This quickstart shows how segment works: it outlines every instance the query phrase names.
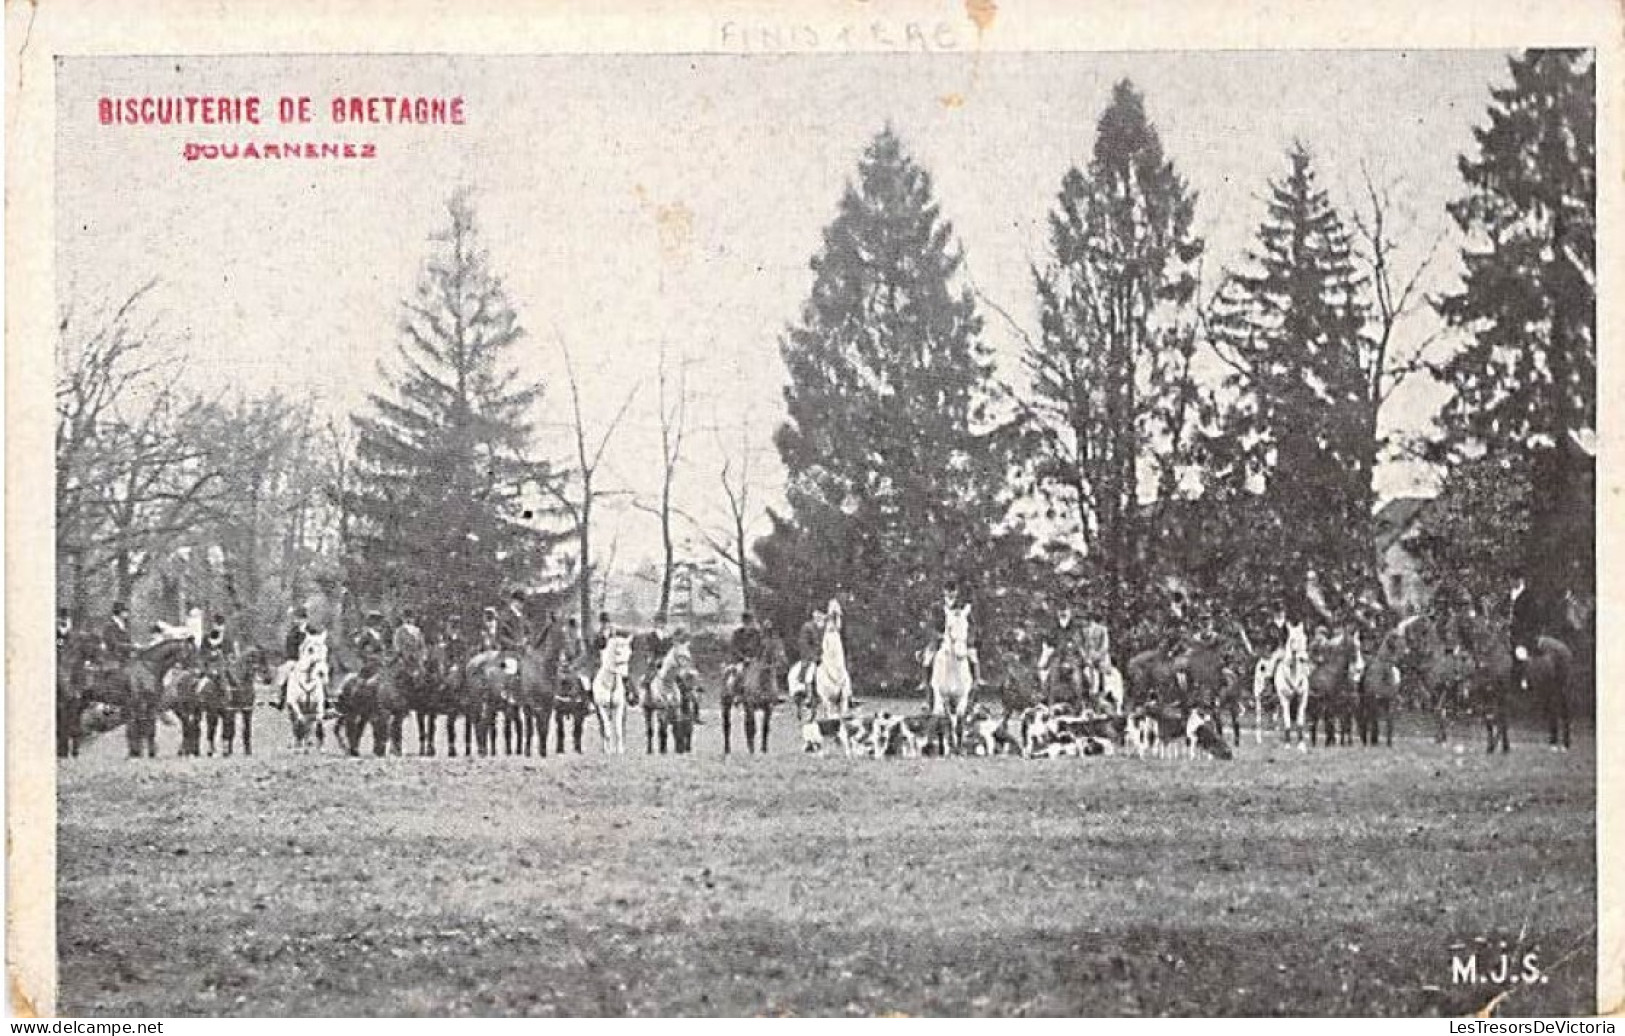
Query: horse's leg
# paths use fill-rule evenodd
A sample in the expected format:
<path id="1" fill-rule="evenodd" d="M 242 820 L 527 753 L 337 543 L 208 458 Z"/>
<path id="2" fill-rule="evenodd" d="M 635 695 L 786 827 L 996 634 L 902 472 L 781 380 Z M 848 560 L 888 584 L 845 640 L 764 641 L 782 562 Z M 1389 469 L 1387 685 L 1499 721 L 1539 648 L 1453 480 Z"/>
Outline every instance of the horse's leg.
<path id="1" fill-rule="evenodd" d="M 743 717 L 744 731 L 747 743 L 748 754 L 755 754 L 756 750 L 757 729 L 758 725 L 755 704 L 746 702 Z"/>
<path id="2" fill-rule="evenodd" d="M 728 755 L 731 751 L 731 727 L 733 702 L 725 695 L 720 704 L 720 715 L 723 743 L 723 755 Z"/>
<path id="3" fill-rule="evenodd" d="M 761 707 L 760 729 L 761 735 L 761 751 L 764 755 L 768 753 L 769 745 L 770 724 L 772 712 L 772 704 L 766 704 Z"/>
<path id="4" fill-rule="evenodd" d="M 655 742 L 655 711 L 646 704 L 641 707 L 645 718 L 646 748 L 646 754 L 653 754 Z"/>

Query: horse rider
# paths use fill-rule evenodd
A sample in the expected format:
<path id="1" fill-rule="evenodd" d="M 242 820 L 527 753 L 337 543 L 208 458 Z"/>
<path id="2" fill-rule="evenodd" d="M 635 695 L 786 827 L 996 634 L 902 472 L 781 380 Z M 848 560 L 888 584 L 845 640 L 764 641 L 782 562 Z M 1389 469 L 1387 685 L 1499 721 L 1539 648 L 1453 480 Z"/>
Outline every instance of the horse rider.
<path id="1" fill-rule="evenodd" d="M 363 627 L 356 635 L 352 643 L 361 661 L 360 677 L 364 680 L 369 679 L 376 675 L 389 650 L 383 630 L 384 614 L 375 609 L 367 611 Z"/>
<path id="2" fill-rule="evenodd" d="M 227 689 L 234 689 L 235 681 L 228 664 L 235 652 L 235 645 L 227 631 L 225 617 L 217 613 L 212 616 L 211 625 L 202 640 L 199 656 L 200 669 L 220 679 Z"/>
<path id="3" fill-rule="evenodd" d="M 810 618 L 802 624 L 798 637 L 798 661 L 811 663 L 815 668 L 821 658 L 823 630 L 825 622 L 825 613 L 821 610 L 815 610 Z"/>
<path id="4" fill-rule="evenodd" d="M 1057 681 L 1076 698 L 1081 699 L 1083 690 L 1083 650 L 1080 627 L 1074 620 L 1074 613 L 1070 604 L 1061 604 L 1053 625 L 1042 642 L 1038 664 L 1041 681 L 1048 687 Z"/>
<path id="5" fill-rule="evenodd" d="M 468 653 L 462 637 L 460 617 L 455 614 L 448 614 L 441 623 L 432 648 L 427 655 L 442 679 L 449 679 L 467 658 Z"/>
<path id="6" fill-rule="evenodd" d="M 1510 600 L 1510 612 L 1509 633 L 1513 658 L 1512 665 L 1513 686 L 1518 689 L 1523 686 L 1526 676 L 1527 662 L 1536 649 L 1540 636 L 1544 633 L 1542 610 L 1536 594 L 1526 584 L 1524 577 L 1520 575 L 1515 583 Z"/>
<path id="7" fill-rule="evenodd" d="M 501 641 L 499 612 L 495 606 L 486 606 L 482 612 L 482 619 L 478 637 L 478 652 L 483 653 L 499 650 Z"/>
<path id="8" fill-rule="evenodd" d="M 732 634 L 730 644 L 733 654 L 733 662 L 737 665 L 743 667 L 761 656 L 763 644 L 763 631 L 757 624 L 752 612 L 744 612 L 741 617 L 741 624 Z"/>
<path id="9" fill-rule="evenodd" d="M 528 645 L 532 637 L 532 623 L 526 611 L 527 599 L 525 592 L 521 590 L 516 590 L 511 594 L 507 608 L 500 616 L 497 633 L 497 645 L 501 650 L 518 654 Z"/>
<path id="10" fill-rule="evenodd" d="M 99 648 L 102 661 L 111 667 L 121 666 L 129 662 L 134 653 L 134 642 L 129 629 L 128 608 L 124 602 L 118 601 L 111 606 L 109 618 L 103 625 L 100 632 Z"/>
<path id="11" fill-rule="evenodd" d="M 55 642 L 57 651 L 59 655 L 69 647 L 74 638 L 74 632 L 72 619 L 70 611 L 65 608 L 59 608 L 57 613 L 56 636 Z"/>
<path id="12" fill-rule="evenodd" d="M 391 651 L 397 665 L 404 665 L 408 673 L 414 677 L 422 671 L 426 658 L 426 644 L 424 634 L 415 621 L 415 611 L 411 606 L 402 607 L 399 623 L 391 638 Z"/>

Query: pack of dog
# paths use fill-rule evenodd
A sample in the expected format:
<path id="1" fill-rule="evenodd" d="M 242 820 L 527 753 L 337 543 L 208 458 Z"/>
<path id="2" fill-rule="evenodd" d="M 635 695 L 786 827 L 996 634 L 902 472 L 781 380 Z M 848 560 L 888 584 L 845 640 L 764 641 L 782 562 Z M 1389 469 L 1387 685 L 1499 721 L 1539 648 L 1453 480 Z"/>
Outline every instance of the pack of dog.
<path id="1" fill-rule="evenodd" d="M 1152 702 L 1136 708 L 1127 718 L 1126 745 L 1137 757 L 1190 758 L 1210 757 L 1225 760 L 1232 759 L 1232 751 L 1220 732 L 1212 711 L 1202 707 L 1186 709 Z"/>

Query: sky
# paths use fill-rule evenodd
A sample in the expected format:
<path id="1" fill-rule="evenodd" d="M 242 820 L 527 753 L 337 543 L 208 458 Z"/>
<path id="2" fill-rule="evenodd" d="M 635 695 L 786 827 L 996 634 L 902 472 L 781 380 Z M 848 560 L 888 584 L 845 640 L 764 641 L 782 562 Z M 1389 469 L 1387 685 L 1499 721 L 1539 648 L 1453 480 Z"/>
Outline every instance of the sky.
<path id="1" fill-rule="evenodd" d="M 1426 286 L 1448 290 L 1458 273 L 1457 238 L 1444 206 L 1464 189 L 1455 168 L 1507 67 L 1505 51 L 1181 52 L 1175 53 L 77 58 L 59 59 L 56 201 L 58 301 L 92 309 L 157 277 L 149 310 L 187 354 L 191 379 L 203 391 L 283 391 L 341 419 L 382 386 L 378 364 L 393 356 L 397 321 L 454 189 L 472 187 L 485 243 L 527 333 L 517 355 L 522 371 L 550 385 L 537 415 L 540 452 L 566 460 L 571 448 L 561 346 L 569 348 L 581 378 L 590 429 L 602 428 L 630 391 L 638 394 L 605 455 L 604 485 L 653 498 L 659 487 L 656 369 L 661 348 L 689 373 L 692 430 L 675 494 L 683 510 L 719 527 L 726 512 L 717 476 L 725 457 L 749 445 L 759 501 L 775 500 L 784 480 L 770 438 L 783 413 L 778 337 L 797 316 L 813 282 L 809 262 L 867 143 L 888 122 L 932 175 L 943 216 L 952 223 L 976 287 L 1027 330 L 1037 324 L 1030 269 L 1046 255 L 1046 219 L 1066 169 L 1088 162 L 1096 122 L 1116 81 L 1128 76 L 1140 89 L 1168 156 L 1198 195 L 1197 232 L 1207 240 L 1206 284 L 1242 260 L 1293 142 L 1310 149 L 1336 204 L 1360 201 L 1363 168 L 1391 193 L 1399 265 L 1415 264 L 1437 245 Z M 100 126 L 98 98 L 189 95 L 313 98 L 316 120 L 304 126 Z M 373 95 L 463 97 L 467 120 L 462 126 L 333 125 L 328 98 Z M 187 142 L 372 142 L 375 159 L 184 161 Z M 605 513 L 596 541 L 616 545 L 619 568 L 658 554 L 657 520 L 618 499 Z M 1417 378 L 1389 406 L 1389 430 L 1422 431 L 1443 394 Z M 1018 378 L 1019 335 L 991 309 L 983 315 L 1004 376 Z M 1425 471 L 1393 463 L 1378 473 L 1382 496 L 1425 488 Z M 1404 341 L 1420 341 L 1437 328 L 1425 308 L 1401 329 Z"/>

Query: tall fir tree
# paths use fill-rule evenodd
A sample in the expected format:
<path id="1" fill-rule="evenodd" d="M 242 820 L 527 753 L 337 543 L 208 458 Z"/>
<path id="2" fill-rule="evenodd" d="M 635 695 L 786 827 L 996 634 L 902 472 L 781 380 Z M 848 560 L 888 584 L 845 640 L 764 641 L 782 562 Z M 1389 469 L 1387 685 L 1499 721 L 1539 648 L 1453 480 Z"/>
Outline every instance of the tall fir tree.
<path id="1" fill-rule="evenodd" d="M 1195 345 L 1193 302 L 1203 244 L 1192 228 L 1197 198 L 1165 157 L 1159 136 L 1146 115 L 1143 98 L 1127 79 L 1116 84 L 1110 104 L 1099 120 L 1092 158 L 1086 169 L 1066 172 L 1050 223 L 1051 260 L 1034 274 L 1040 305 L 1040 335 L 1025 352 L 1038 428 L 1040 479 L 1067 499 L 1090 558 L 1087 568 L 1106 597 L 1102 614 L 1118 617 L 1137 610 L 1131 598 L 1145 585 L 1158 521 L 1174 494 L 1198 404 L 1191 368 Z M 1154 472 L 1159 501 L 1155 511 L 1142 506 L 1141 482 Z"/>
<path id="2" fill-rule="evenodd" d="M 1228 272 L 1210 313 L 1210 339 L 1232 370 L 1226 381 L 1230 403 L 1220 418 L 1219 434 L 1241 448 L 1222 458 L 1232 500 L 1250 483 L 1262 480 L 1263 501 L 1271 514 L 1270 573 L 1278 584 L 1301 581 L 1305 569 L 1313 567 L 1348 592 L 1370 588 L 1374 565 L 1371 532 L 1374 460 L 1369 341 L 1365 333 L 1370 314 L 1349 231 L 1317 181 L 1311 156 L 1301 144 L 1289 151 L 1287 176 L 1272 182 L 1267 212 L 1244 270 Z"/>
<path id="3" fill-rule="evenodd" d="M 789 417 L 774 437 L 788 474 L 786 513 L 772 513 L 773 531 L 756 545 L 761 564 L 759 585 L 766 611 L 793 629 L 838 591 L 844 599 L 847 650 L 859 680 L 914 684 L 918 672 L 913 656 L 934 629 L 945 581 L 957 580 L 974 603 L 979 629 L 993 629 L 1010 600 L 1009 579 L 1024 566 L 1025 539 L 1006 527 L 1013 448 L 1007 431 L 992 427 L 992 363 L 971 292 L 954 284 L 962 260 L 948 223 L 940 217 L 929 174 L 908 156 L 889 126 L 870 143 L 811 264 L 816 279 L 800 320 L 780 341 L 790 381 L 785 393 Z"/>
<path id="4" fill-rule="evenodd" d="M 1522 565 L 1536 589 L 1550 596 L 1569 588 L 1594 593 L 1594 460 L 1580 444 L 1596 429 L 1596 246 L 1595 54 L 1584 51 L 1528 51 L 1510 60 L 1511 86 L 1493 89 L 1487 124 L 1474 131 L 1479 153 L 1458 161 L 1468 192 L 1448 209 L 1465 234 L 1462 288 L 1438 300 L 1438 311 L 1449 324 L 1466 332 L 1466 345 L 1434 371 L 1455 393 L 1440 415 L 1442 458 L 1449 460 L 1480 451 L 1522 454 L 1507 470 L 1527 470 L 1533 491 Z M 1484 529 L 1491 543 L 1497 531 Z"/>
<path id="5" fill-rule="evenodd" d="M 431 250 L 413 297 L 403 302 L 395 367 L 382 369 L 390 390 L 369 396 L 372 413 L 352 417 L 357 432 L 356 467 L 345 503 L 353 519 L 346 568 L 350 592 L 368 605 L 416 604 L 437 620 L 449 614 L 465 614 L 465 628 L 482 605 L 497 604 L 505 589 L 533 584 L 561 535 L 545 530 L 535 502 L 556 477 L 546 464 L 525 459 L 534 431 L 529 415 L 542 396 L 543 385 L 521 380 L 512 357 L 524 331 L 480 244 L 473 206 L 467 192 L 458 192 L 447 203 L 448 225 L 431 236 Z"/>

